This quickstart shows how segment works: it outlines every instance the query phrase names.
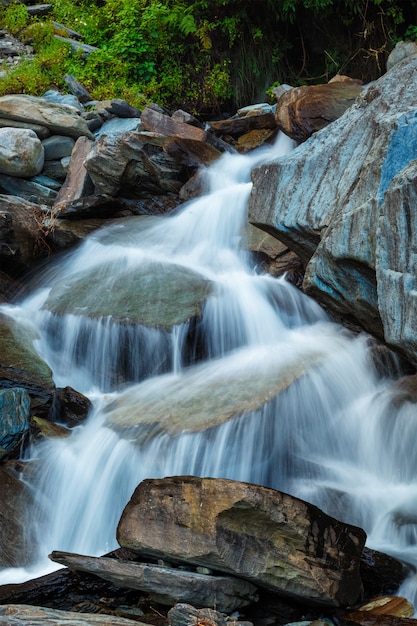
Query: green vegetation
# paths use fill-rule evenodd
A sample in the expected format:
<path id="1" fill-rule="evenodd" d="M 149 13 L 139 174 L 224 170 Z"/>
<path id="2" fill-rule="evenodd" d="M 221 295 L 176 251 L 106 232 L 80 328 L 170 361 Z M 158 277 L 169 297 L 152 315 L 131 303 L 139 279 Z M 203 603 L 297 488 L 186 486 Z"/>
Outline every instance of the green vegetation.
<path id="1" fill-rule="evenodd" d="M 64 74 L 70 73 L 83 83 L 95 98 L 123 97 L 139 106 L 151 100 L 171 108 L 179 106 L 200 114 L 211 114 L 228 107 L 232 109 L 266 97 L 267 90 L 275 83 L 307 84 L 327 81 L 336 73 L 346 73 L 365 82 L 375 78 L 383 72 L 387 56 L 397 40 L 405 36 L 417 39 L 417 0 L 222 0 L 215 2 L 199 0 L 52 0 L 53 12 L 44 19 L 30 18 L 25 5 L 17 3 L 0 7 L 0 25 L 34 47 L 36 54 L 34 61 L 23 63 L 0 82 L 0 93 L 22 92 L 40 94 L 49 88 L 64 89 Z M 53 34 L 67 35 L 51 22 L 56 22 L 79 32 L 85 42 L 99 49 L 88 56 L 81 51 L 73 53 L 70 45 L 56 39 Z"/>

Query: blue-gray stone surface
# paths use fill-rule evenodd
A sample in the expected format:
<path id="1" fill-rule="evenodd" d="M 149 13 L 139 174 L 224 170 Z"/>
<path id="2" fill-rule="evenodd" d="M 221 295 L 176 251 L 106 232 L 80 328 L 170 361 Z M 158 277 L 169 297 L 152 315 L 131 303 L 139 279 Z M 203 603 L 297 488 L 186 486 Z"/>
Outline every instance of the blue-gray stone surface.
<path id="1" fill-rule="evenodd" d="M 398 64 L 364 91 L 355 104 L 339 119 L 313 136 L 289 155 L 259 167 L 253 173 L 254 186 L 250 203 L 249 221 L 273 234 L 301 257 L 306 267 L 303 290 L 335 311 L 356 321 L 369 332 L 384 339 L 391 345 L 403 352 L 410 361 L 417 365 L 417 343 L 414 338 L 417 323 L 416 290 L 416 236 L 417 204 L 415 200 L 415 177 L 417 153 L 417 55 L 413 55 Z"/>
<path id="2" fill-rule="evenodd" d="M 11 450 L 18 442 L 20 438 L 29 428 L 30 404 L 30 397 L 26 390 L 22 388 L 0 389 L 0 446 L 6 450 Z"/>

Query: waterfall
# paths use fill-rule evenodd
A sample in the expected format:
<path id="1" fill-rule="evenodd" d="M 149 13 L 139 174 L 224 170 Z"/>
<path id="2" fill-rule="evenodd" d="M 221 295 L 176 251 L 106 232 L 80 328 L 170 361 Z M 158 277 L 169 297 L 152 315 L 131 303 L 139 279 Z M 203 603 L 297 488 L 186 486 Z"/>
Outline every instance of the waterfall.
<path id="1" fill-rule="evenodd" d="M 390 553 L 414 567 L 417 563 L 417 487 L 415 448 L 417 420 L 413 404 L 396 405 L 391 374 L 377 366 L 366 335 L 355 336 L 337 324 L 315 303 L 282 278 L 277 279 L 261 272 L 252 255 L 241 247 L 251 186 L 250 173 L 255 165 L 286 155 L 293 143 L 282 135 L 273 147 L 261 148 L 247 156 L 226 154 L 207 171 L 211 190 L 204 196 L 183 205 L 177 213 L 163 218 L 124 218 L 90 235 L 77 249 L 50 264 L 47 270 L 32 282 L 23 300 L 2 310 L 39 332 L 35 347 L 51 368 L 57 387 L 72 386 L 92 399 L 93 408 L 85 424 L 74 428 L 70 437 L 35 443 L 27 455 L 36 468 L 27 479 L 38 503 L 31 515 L 38 539 L 38 563 L 28 570 L 2 570 L 0 584 L 32 577 L 47 568 L 46 555 L 54 549 L 94 555 L 103 554 L 116 547 L 115 532 L 119 517 L 137 484 L 145 478 L 185 474 L 230 478 L 273 487 L 312 502 L 338 519 L 363 527 L 368 535 L 367 546 Z M 129 304 L 129 320 L 114 311 L 113 300 L 123 286 L 133 291 L 140 268 L 162 268 L 167 272 L 181 268 L 187 280 L 202 281 L 209 291 L 201 306 L 201 316 L 170 325 L 131 322 L 133 317 L 146 314 Z M 112 420 L 129 420 L 138 403 L 159 414 L 170 413 L 172 422 L 158 418 L 134 431 L 112 428 Z M 96 312 L 90 317 L 73 299 L 78 287 Z M 411 576 L 401 591 L 415 603 L 415 580 Z M 160 311 L 145 313 L 158 320 Z"/>

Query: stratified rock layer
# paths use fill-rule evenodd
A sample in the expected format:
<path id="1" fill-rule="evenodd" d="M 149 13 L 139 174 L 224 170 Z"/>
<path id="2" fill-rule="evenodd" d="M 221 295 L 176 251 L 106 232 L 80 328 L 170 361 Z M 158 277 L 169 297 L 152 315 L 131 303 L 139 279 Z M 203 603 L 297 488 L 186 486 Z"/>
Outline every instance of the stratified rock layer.
<path id="1" fill-rule="evenodd" d="M 123 513 L 118 527 L 117 536 L 120 545 L 149 556 L 207 566 L 217 570 L 237 575 L 281 594 L 298 597 L 303 600 L 333 605 L 350 605 L 357 600 L 361 592 L 359 569 L 360 556 L 366 536 L 363 530 L 342 523 L 328 516 L 316 507 L 284 493 L 258 486 L 229 480 L 191 477 L 173 477 L 163 479 L 145 480 L 138 486 Z"/>
<path id="2" fill-rule="evenodd" d="M 415 96 L 417 85 L 417 54 L 397 64 L 389 72 L 365 90 L 356 103 L 341 118 L 316 134 L 286 157 L 278 159 L 256 169 L 253 174 L 254 186 L 250 204 L 250 221 L 274 235 L 299 255 L 307 266 L 304 282 L 305 291 L 341 314 L 351 317 L 368 331 L 387 340 L 391 345 L 401 350 L 413 363 L 417 364 L 417 347 L 413 334 L 417 321 L 415 294 L 416 265 L 415 260 L 416 237 L 415 168 L 413 162 L 417 157 L 417 108 Z"/>

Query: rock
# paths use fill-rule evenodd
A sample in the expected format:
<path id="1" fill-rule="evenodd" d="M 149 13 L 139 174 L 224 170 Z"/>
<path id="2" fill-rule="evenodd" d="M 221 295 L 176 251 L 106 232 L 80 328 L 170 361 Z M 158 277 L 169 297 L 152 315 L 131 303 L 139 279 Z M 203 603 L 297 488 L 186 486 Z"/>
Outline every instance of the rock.
<path id="1" fill-rule="evenodd" d="M 357 609 L 360 611 L 369 611 L 375 614 L 384 615 L 391 615 L 406 618 L 412 617 L 414 614 L 414 607 L 409 601 L 401 597 L 384 596 L 376 598 L 364 605 L 362 605 Z"/>
<path id="2" fill-rule="evenodd" d="M 46 161 L 44 167 L 42 173 L 46 176 L 50 177 L 62 183 L 65 179 L 67 171 L 65 167 L 64 169 L 63 163 L 64 159 L 58 159 L 60 160 Z"/>
<path id="3" fill-rule="evenodd" d="M 74 95 L 70 94 L 64 94 L 56 90 L 52 89 L 45 92 L 42 98 L 49 101 L 59 105 L 63 105 L 69 112 L 74 113 L 78 115 L 85 111 L 79 100 Z"/>
<path id="4" fill-rule="evenodd" d="M 80 102 L 84 104 L 92 100 L 91 96 L 87 89 L 73 76 L 70 74 L 66 74 L 64 78 L 66 84 L 72 93 Z M 80 34 L 77 38 L 77 33 L 73 32 L 69 33 L 72 39 L 82 38 Z"/>
<path id="5" fill-rule="evenodd" d="M 38 356 L 33 347 L 33 342 L 36 336 L 33 331 L 3 314 L 0 314 L 0 387 L 9 388 L 19 387 L 27 390 L 31 398 L 31 414 L 35 413 L 41 416 L 50 411 L 52 405 L 55 387 L 53 382 L 51 370 L 42 359 Z"/>
<path id="6" fill-rule="evenodd" d="M 386 68 L 388 72 L 392 67 L 406 58 L 413 55 L 417 53 L 417 43 L 412 41 L 399 41 L 389 55 L 387 61 Z"/>
<path id="7" fill-rule="evenodd" d="M 51 206 L 53 202 L 54 202 L 58 192 L 50 187 L 38 182 L 37 182 L 41 177 L 34 177 L 30 180 L 26 180 L 0 174 L 0 188 L 12 196 L 21 198 L 37 205 L 46 205 Z M 41 233 L 40 224 L 38 224 L 39 233 L 37 238 L 41 238 Z"/>
<path id="8" fill-rule="evenodd" d="M 169 626 L 195 626 L 200 622 L 202 622 L 201 626 L 226 626 L 227 623 L 225 615 L 218 610 L 207 608 L 196 609 L 194 606 L 179 602 L 169 610 L 168 615 Z"/>
<path id="9" fill-rule="evenodd" d="M 407 568 L 398 560 L 386 554 L 365 547 L 361 556 L 361 560 L 360 571 L 364 589 L 364 598 L 372 598 L 384 594 L 392 594 L 396 592 L 401 584 L 405 580 L 407 573 Z"/>
<path id="10" fill-rule="evenodd" d="M 55 204 L 52 210 L 54 220 L 53 225 L 52 236 L 55 241 L 57 235 L 56 230 L 65 227 L 65 223 L 68 221 L 74 222 L 78 220 L 89 220 L 94 227 L 82 226 L 81 238 L 83 238 L 92 230 L 96 228 L 99 222 L 90 220 L 100 220 L 100 225 L 102 225 L 105 219 L 114 216 L 126 208 L 123 200 L 104 194 L 96 194 L 83 197 L 65 202 L 60 202 Z M 71 229 L 73 233 L 80 232 L 75 223 Z M 76 167 L 81 165 L 77 160 L 74 163 Z"/>
<path id="11" fill-rule="evenodd" d="M 272 130 L 268 129 L 260 129 L 258 130 L 252 130 L 245 134 L 240 136 L 237 141 L 237 150 L 243 153 L 254 149 L 264 144 L 265 142 L 270 141 L 276 136 L 276 129 Z"/>
<path id="12" fill-rule="evenodd" d="M 30 16 L 35 16 L 45 15 L 51 12 L 53 8 L 51 4 L 35 4 L 37 5 L 33 5 L 27 6 L 27 10 Z"/>
<path id="13" fill-rule="evenodd" d="M 43 146 L 45 155 L 45 160 L 57 160 L 67 156 L 71 156 L 72 151 L 74 147 L 75 143 L 74 138 L 63 135 L 52 135 L 42 141 Z"/>
<path id="14" fill-rule="evenodd" d="M 12 176 L 25 178 L 37 175 L 42 171 L 44 160 L 44 150 L 41 142 L 36 134 L 33 130 L 17 128 L 0 128 L 0 173 Z"/>
<path id="15" fill-rule="evenodd" d="M 66 178 L 59 192 L 55 199 L 52 210 L 55 216 L 60 215 L 61 211 L 67 204 L 71 204 L 75 201 L 93 194 L 94 188 L 92 181 L 84 165 L 84 162 L 88 155 L 92 146 L 92 141 L 85 137 L 79 137 L 76 142 L 72 150 L 71 160 Z"/>
<path id="16" fill-rule="evenodd" d="M 5 450 L 10 451 L 18 444 L 22 437 L 29 429 L 30 402 L 30 398 L 26 390 L 21 388 L 11 388 L 7 389 L 0 389 L 0 446 Z"/>
<path id="17" fill-rule="evenodd" d="M 50 134 L 49 130 L 44 126 L 37 124 L 29 122 L 18 121 L 5 118 L 0 118 L 0 129 L 5 127 L 10 128 L 16 128 L 30 130 L 34 131 L 39 138 L 40 139 L 46 139 Z"/>
<path id="18" fill-rule="evenodd" d="M 90 54 L 99 50 L 97 47 L 77 41 L 67 37 L 60 36 L 55 34 L 54 37 L 58 40 L 64 43 L 69 44 L 73 53 L 81 54 L 82 58 L 87 58 Z"/>
<path id="19" fill-rule="evenodd" d="M 361 592 L 359 561 L 366 535 L 361 529 L 344 524 L 328 516 L 312 505 L 275 490 L 230 480 L 190 477 L 185 476 L 143 481 L 137 488 L 123 513 L 117 529 L 118 544 L 145 555 L 206 566 L 227 573 L 231 573 L 278 593 L 295 597 L 303 601 L 335 606 L 347 606 L 357 601 Z"/>
<path id="20" fill-rule="evenodd" d="M 355 83 L 334 82 L 322 85 L 303 86 L 294 88 L 281 95 L 278 101 L 275 117 L 278 128 L 294 140 L 302 142 L 309 138 L 313 133 L 323 128 L 338 118 L 351 106 L 362 91 L 362 87 Z"/>
<path id="21" fill-rule="evenodd" d="M 181 122 L 174 119 L 147 106 L 142 112 L 141 118 L 144 129 L 150 131 L 159 133 L 168 137 L 175 137 L 181 139 L 188 139 L 197 142 L 207 143 L 221 152 L 235 152 L 231 146 L 216 137 L 215 135 L 193 125 Z"/>
<path id="22" fill-rule="evenodd" d="M 112 99 L 106 109 L 110 114 L 114 115 L 119 118 L 135 118 L 137 119 L 141 117 L 141 111 L 135 107 L 129 104 L 126 100 L 120 99 Z"/>
<path id="23" fill-rule="evenodd" d="M 82 135 L 94 139 L 83 118 L 73 110 L 64 105 L 53 102 L 45 98 L 40 98 L 23 94 L 5 95 L 0 97 L 0 117 L 9 119 L 21 122 L 38 124 L 45 127 L 53 134 L 62 134 L 77 138 Z"/>
<path id="24" fill-rule="evenodd" d="M 70 611 L 65 611 L 48 608 L 25 605 L 12 604 L 0 606 L 0 626 L 34 626 L 38 624 L 56 626 L 91 626 L 95 625 L 100 626 L 138 626 L 145 626 L 142 622 L 110 615 L 87 613 L 82 613 Z"/>
<path id="25" fill-rule="evenodd" d="M 15 273 L 29 268 L 42 253 L 42 235 L 40 227 L 42 216 L 39 206 L 17 197 L 0 194 L 0 261 L 4 270 L 9 270 Z"/>
<path id="26" fill-rule="evenodd" d="M 314 365 L 324 358 L 326 351 L 319 346 L 300 345 L 299 352 L 282 344 L 279 351 L 272 347 L 240 349 L 231 354 L 219 359 L 189 367 L 179 374 L 166 374 L 131 387 L 110 404 L 104 411 L 107 425 L 141 444 L 163 432 L 173 437 L 183 431 L 194 432 L 206 430 L 234 418 L 257 410 L 299 379 Z M 159 393 L 162 386 L 164 393 Z"/>
<path id="27" fill-rule="evenodd" d="M 208 166 L 221 156 L 221 152 L 209 144 L 202 143 L 191 139 L 171 138 L 165 142 L 164 151 L 175 160 L 185 166 L 190 167 Z"/>
<path id="28" fill-rule="evenodd" d="M 138 563 L 102 557 L 98 558 L 63 552 L 55 552 L 50 555 L 51 560 L 64 565 L 76 571 L 81 571 L 96 575 L 120 587 L 139 590 L 151 594 L 154 600 L 160 604 L 172 606 L 177 602 L 189 602 L 194 604 L 198 607 L 216 606 L 219 611 L 230 612 L 247 605 L 257 600 L 256 587 L 250 583 L 228 576 L 212 576 L 174 568 L 149 564 Z"/>
<path id="29" fill-rule="evenodd" d="M 59 314 L 83 315 L 93 317 L 112 316 L 117 322 L 141 324 L 146 326 L 167 328 L 187 321 L 192 317 L 200 315 L 202 303 L 212 290 L 211 283 L 201 275 L 185 267 L 169 263 L 151 262 L 144 260 L 140 265 L 133 267 L 128 264 L 114 277 L 114 262 L 104 263 L 89 270 L 81 271 L 71 277 L 66 277 L 62 284 L 53 287 L 44 305 L 47 310 Z M 111 291 L 112 298 L 107 297 Z"/>
<path id="30" fill-rule="evenodd" d="M 31 429 L 32 433 L 38 438 L 60 438 L 67 437 L 71 434 L 69 429 L 66 428 L 49 420 L 35 416 L 32 418 Z"/>
<path id="31" fill-rule="evenodd" d="M 217 134 L 222 135 L 230 135 L 233 137 L 238 137 L 245 134 L 253 130 L 277 130 L 277 123 L 273 112 L 269 112 L 265 113 L 261 112 L 256 112 L 256 113 L 239 117 L 235 117 L 224 120 L 212 121 L 210 125 L 211 130 Z"/>
<path id="32" fill-rule="evenodd" d="M 254 184 L 250 202 L 249 218 L 252 223 L 276 236 L 298 255 L 306 266 L 303 289 L 333 311 L 359 324 L 370 333 L 387 341 L 413 363 L 417 363 L 416 342 L 411 330 L 416 325 L 415 288 L 415 270 L 412 251 L 416 244 L 413 183 L 415 175 L 417 108 L 409 87 L 416 82 L 417 54 L 400 63 L 366 90 L 358 101 L 338 120 L 315 135 L 289 155 L 255 169 L 253 173 Z"/>
<path id="33" fill-rule="evenodd" d="M 91 401 L 85 396 L 68 385 L 67 387 L 57 389 L 54 419 L 72 428 L 79 425 L 85 421 L 92 406 Z"/>
<path id="34" fill-rule="evenodd" d="M 136 198 L 144 193 L 164 194 L 168 192 L 178 193 L 186 178 L 185 168 L 179 164 L 175 160 L 163 153 L 161 149 L 144 140 L 143 133 L 127 132 L 120 135 L 101 135 L 92 148 L 85 162 L 85 166 L 92 179 L 98 193 L 116 196 L 122 190 L 124 196 L 129 196 L 129 192 Z"/>
<path id="35" fill-rule="evenodd" d="M 362 626 L 415 626 L 415 618 L 402 618 L 395 616 L 374 614 L 368 611 L 356 611 L 342 617 L 341 622 L 342 626 L 350 626 L 359 624 Z"/>
<path id="36" fill-rule="evenodd" d="M 30 491 L 14 474 L 8 471 L 4 466 L 0 466 L 0 567 L 13 567 L 29 565 L 36 557 L 33 548 L 33 527 L 30 523 L 29 516 L 29 510 L 33 503 Z"/>
<path id="37" fill-rule="evenodd" d="M 101 121 L 97 131 L 95 134 L 97 138 L 103 135 L 112 135 L 123 134 L 130 131 L 139 132 L 141 128 L 141 122 L 140 118 L 125 118 L 113 117 L 105 121 Z"/>
<path id="38" fill-rule="evenodd" d="M 183 201 L 187 201 L 194 198 L 201 196 L 209 191 L 209 177 L 205 169 L 199 169 L 181 188 L 179 192 L 179 198 Z"/>

